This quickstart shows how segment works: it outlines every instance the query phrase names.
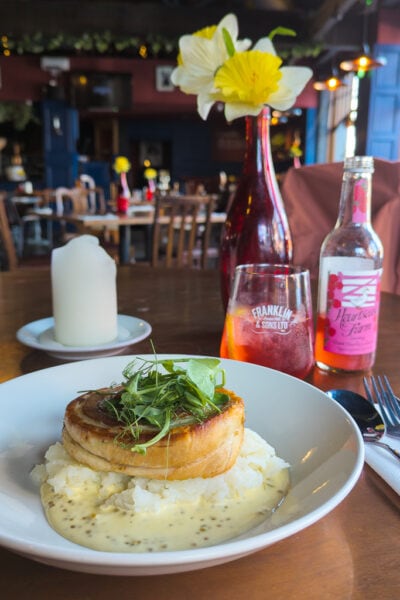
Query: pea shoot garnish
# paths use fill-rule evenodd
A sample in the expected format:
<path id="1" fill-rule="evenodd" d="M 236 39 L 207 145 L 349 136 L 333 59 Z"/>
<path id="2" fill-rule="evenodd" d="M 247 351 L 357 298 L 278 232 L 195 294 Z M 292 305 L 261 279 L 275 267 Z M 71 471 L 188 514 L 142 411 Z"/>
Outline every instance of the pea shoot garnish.
<path id="1" fill-rule="evenodd" d="M 157 443 L 176 427 L 205 421 L 209 417 L 220 412 L 229 399 L 228 394 L 218 390 L 225 385 L 225 372 L 220 366 L 220 360 L 212 358 L 182 358 L 162 360 L 136 358 L 123 371 L 124 380 L 116 393 L 112 393 L 102 400 L 102 408 L 124 425 L 122 437 L 126 438 L 125 434 L 130 434 L 135 441 L 144 433 L 152 435 L 145 441 L 137 443 L 130 447 L 132 451 L 145 454 L 148 447 Z"/>

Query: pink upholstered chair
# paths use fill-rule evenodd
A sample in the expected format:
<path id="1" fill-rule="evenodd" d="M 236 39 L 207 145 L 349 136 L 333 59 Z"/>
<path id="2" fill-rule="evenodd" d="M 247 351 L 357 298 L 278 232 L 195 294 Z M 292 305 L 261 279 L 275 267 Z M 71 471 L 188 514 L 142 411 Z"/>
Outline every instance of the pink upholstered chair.
<path id="1" fill-rule="evenodd" d="M 322 242 L 327 233 L 334 227 L 338 212 L 343 170 L 343 162 L 338 163 L 320 164 L 290 169 L 284 177 L 281 190 L 287 212 L 293 240 L 294 254 L 294 263 L 308 267 L 313 278 L 318 277 L 319 253 Z M 382 290 L 400 294 L 400 162 L 391 162 L 375 158 L 375 171 L 373 177 L 371 211 L 372 223 L 384 246 L 384 254 Z"/>

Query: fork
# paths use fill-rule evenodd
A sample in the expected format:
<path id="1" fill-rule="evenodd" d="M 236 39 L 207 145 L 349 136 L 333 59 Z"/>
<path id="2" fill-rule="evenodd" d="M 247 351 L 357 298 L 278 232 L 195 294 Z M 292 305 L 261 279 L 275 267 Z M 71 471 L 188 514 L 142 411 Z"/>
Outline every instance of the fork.
<path id="1" fill-rule="evenodd" d="M 400 401 L 395 395 L 386 376 L 384 374 L 383 378 L 379 376 L 375 377 L 371 376 L 371 381 L 374 393 L 373 394 L 366 378 L 363 378 L 364 386 L 369 402 L 373 404 L 377 402 L 380 408 L 381 415 L 385 425 L 385 431 L 390 437 L 400 438 Z"/>

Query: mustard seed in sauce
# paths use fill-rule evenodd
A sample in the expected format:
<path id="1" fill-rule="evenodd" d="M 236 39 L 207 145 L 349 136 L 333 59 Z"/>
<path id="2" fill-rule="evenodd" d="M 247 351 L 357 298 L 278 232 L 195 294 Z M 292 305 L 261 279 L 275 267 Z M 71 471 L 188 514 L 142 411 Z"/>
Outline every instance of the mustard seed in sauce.
<path id="1" fill-rule="evenodd" d="M 289 484 L 289 475 L 285 464 L 281 460 L 277 469 L 275 460 L 280 461 L 270 450 L 266 454 L 266 458 L 258 458 L 257 451 L 265 442 L 252 439 L 250 445 L 249 462 L 245 462 L 245 454 L 236 476 L 228 472 L 226 482 L 223 475 L 219 476 L 223 482 L 220 487 L 218 478 L 171 482 L 137 479 L 111 473 L 97 473 L 81 466 L 70 458 L 60 444 L 52 451 L 55 456 L 47 475 L 47 479 L 41 486 L 42 502 L 50 525 L 59 533 L 75 543 L 101 551 L 116 552 L 149 552 L 179 550 L 217 544 L 237 536 L 263 522 L 282 501 Z M 58 483 L 53 487 L 53 480 L 61 481 L 64 477 L 66 483 L 63 489 Z M 176 500 L 162 502 L 164 494 L 170 494 Z M 79 469 L 86 477 L 79 486 Z M 72 485 L 68 484 L 69 468 L 73 474 Z M 238 487 L 229 487 L 229 477 Z M 271 474 L 267 474 L 268 462 L 271 461 Z M 250 457 L 256 455 L 257 461 Z"/>

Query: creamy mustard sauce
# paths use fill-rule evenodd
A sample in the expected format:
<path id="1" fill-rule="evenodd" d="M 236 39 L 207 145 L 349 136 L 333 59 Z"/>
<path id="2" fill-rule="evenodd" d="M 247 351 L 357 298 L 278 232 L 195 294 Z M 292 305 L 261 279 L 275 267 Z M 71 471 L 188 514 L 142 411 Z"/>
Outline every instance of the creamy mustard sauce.
<path id="1" fill-rule="evenodd" d="M 44 483 L 41 487 L 41 497 L 47 518 L 51 526 L 64 537 L 76 543 L 99 551 L 120 552 L 149 552 L 178 550 L 202 547 L 219 543 L 242 534 L 264 521 L 281 502 L 289 486 L 289 470 L 285 468 L 265 480 L 260 488 L 247 490 L 220 502 L 206 502 L 202 499 L 191 502 L 177 502 L 154 513 L 138 513 L 112 505 L 105 505 L 104 500 L 99 501 L 98 486 L 92 482 L 86 482 L 79 492 L 70 497 L 56 493 L 51 485 Z"/>

